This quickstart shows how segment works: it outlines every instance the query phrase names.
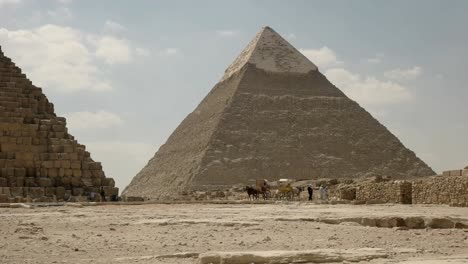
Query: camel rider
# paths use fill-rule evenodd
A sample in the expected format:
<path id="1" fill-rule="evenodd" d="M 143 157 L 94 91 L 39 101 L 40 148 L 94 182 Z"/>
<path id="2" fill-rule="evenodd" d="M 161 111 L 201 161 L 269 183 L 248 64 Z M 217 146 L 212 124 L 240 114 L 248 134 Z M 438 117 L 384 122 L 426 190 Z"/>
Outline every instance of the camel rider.
<path id="1" fill-rule="evenodd" d="M 262 191 L 267 191 L 269 188 L 268 182 L 265 178 L 264 180 L 262 188 Z"/>

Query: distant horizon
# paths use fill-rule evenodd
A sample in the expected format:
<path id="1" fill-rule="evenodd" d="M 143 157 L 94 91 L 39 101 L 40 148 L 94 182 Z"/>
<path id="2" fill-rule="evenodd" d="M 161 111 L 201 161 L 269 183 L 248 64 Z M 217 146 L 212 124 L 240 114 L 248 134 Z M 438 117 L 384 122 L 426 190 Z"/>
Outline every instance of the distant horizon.
<path id="1" fill-rule="evenodd" d="M 146 164 L 184 118 L 193 111 L 240 52 L 262 27 L 271 26 L 316 65 L 329 80 L 349 97 L 357 102 L 396 136 L 408 148 L 439 174 L 444 170 L 461 169 L 468 165 L 468 140 L 465 136 L 468 132 L 467 76 L 464 72 L 468 65 L 468 54 L 464 51 L 468 43 L 468 36 L 462 34 L 468 25 L 468 3 L 463 1 L 413 1 L 409 3 L 397 1 L 391 3 L 367 1 L 352 3 L 344 1 L 332 1 L 325 3 L 298 1 L 294 5 L 273 1 L 241 1 L 244 5 L 207 1 L 198 5 L 188 2 L 181 8 L 176 2 L 146 1 L 131 4 L 125 1 L 102 1 L 93 6 L 92 2 L 55 0 L 45 1 L 0 0 L 0 46 L 5 55 L 13 60 L 36 86 L 42 87 L 45 94 L 54 105 L 57 115 L 66 117 L 69 131 L 80 143 L 85 145 L 94 160 L 101 161 L 107 176 L 114 178 L 121 191 Z M 233 15 L 243 11 L 246 19 L 240 21 Z M 433 13 L 440 14 L 435 20 Z M 400 19 L 393 19 L 396 13 Z"/>

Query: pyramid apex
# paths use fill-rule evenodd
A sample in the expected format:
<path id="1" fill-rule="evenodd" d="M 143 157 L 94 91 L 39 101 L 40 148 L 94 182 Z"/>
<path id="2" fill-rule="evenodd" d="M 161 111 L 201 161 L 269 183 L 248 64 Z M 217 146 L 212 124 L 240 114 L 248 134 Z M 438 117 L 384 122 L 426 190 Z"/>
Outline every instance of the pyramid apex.
<path id="1" fill-rule="evenodd" d="M 247 63 L 255 65 L 258 68 L 270 72 L 297 73 L 305 73 L 318 70 L 317 66 L 310 61 L 300 52 L 295 48 L 286 40 L 269 26 L 264 26 L 235 60 L 226 70 L 223 79 L 227 79 L 233 74 L 241 69 Z"/>

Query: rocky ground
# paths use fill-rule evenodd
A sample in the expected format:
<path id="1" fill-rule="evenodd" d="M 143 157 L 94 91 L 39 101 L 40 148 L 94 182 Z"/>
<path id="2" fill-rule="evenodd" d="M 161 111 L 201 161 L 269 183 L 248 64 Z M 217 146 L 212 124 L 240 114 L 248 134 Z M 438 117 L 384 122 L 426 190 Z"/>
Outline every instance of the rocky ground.
<path id="1" fill-rule="evenodd" d="M 77 207 L 65 206 L 26 208 L 0 208 L 0 263 L 203 263 L 324 263 L 346 263 L 351 262 L 374 263 L 468 263 L 468 209 L 442 206 L 388 205 L 324 205 L 295 202 L 269 204 L 156 204 L 134 205 L 108 205 Z"/>

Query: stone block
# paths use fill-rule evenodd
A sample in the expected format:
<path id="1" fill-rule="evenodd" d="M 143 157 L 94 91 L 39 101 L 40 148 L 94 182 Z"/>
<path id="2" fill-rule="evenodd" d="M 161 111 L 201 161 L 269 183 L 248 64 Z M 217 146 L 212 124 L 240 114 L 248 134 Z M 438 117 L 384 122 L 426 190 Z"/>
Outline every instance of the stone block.
<path id="1" fill-rule="evenodd" d="M 48 177 L 57 177 L 58 175 L 58 169 L 54 168 L 51 168 L 47 170 L 47 173 Z"/>
<path id="2" fill-rule="evenodd" d="M 102 181 L 102 186 L 114 187 L 115 185 L 115 181 L 111 178 L 104 178 Z"/>
<path id="3" fill-rule="evenodd" d="M 9 196 L 5 194 L 0 194 L 0 203 L 9 203 Z"/>
<path id="4" fill-rule="evenodd" d="M 52 182 L 50 178 L 42 177 L 37 179 L 37 184 L 38 182 L 39 187 L 50 187 L 52 186 Z"/>
<path id="5" fill-rule="evenodd" d="M 107 187 L 103 187 L 104 191 L 106 196 L 118 195 L 118 188 L 114 187 L 110 187 L 106 186 Z"/>
<path id="6" fill-rule="evenodd" d="M 25 188 L 26 187 L 37 187 L 37 184 L 35 182 L 35 178 L 33 177 L 26 177 L 24 181 Z"/>
<path id="7" fill-rule="evenodd" d="M 14 175 L 17 177 L 25 177 L 26 175 L 26 169 L 24 168 L 15 168 L 14 171 Z"/>
<path id="8" fill-rule="evenodd" d="M 64 187 L 56 187 L 55 192 L 56 196 L 58 200 L 63 200 L 65 196 L 65 193 L 66 191 Z"/>
<path id="9" fill-rule="evenodd" d="M 468 176 L 468 168 L 465 168 L 463 171 L 463 176 Z"/>
<path id="10" fill-rule="evenodd" d="M 74 169 L 81 169 L 81 161 L 72 161 L 71 164 L 71 168 Z"/>
<path id="11" fill-rule="evenodd" d="M 24 184 L 25 180 L 24 181 L 25 177 L 23 176 L 19 177 L 15 177 L 16 179 L 16 187 L 24 187 L 25 183 Z"/>
<path id="12" fill-rule="evenodd" d="M 81 187 L 83 184 L 80 177 L 72 177 L 71 180 L 71 185 L 74 187 Z"/>
<path id="13" fill-rule="evenodd" d="M 72 195 L 72 191 L 70 190 L 66 190 L 64 195 L 64 199 L 65 201 L 69 200 Z"/>
<path id="14" fill-rule="evenodd" d="M 56 195 L 56 188 L 54 187 L 46 187 L 45 190 L 45 196 L 51 197 L 55 195 Z"/>
<path id="15" fill-rule="evenodd" d="M 1 179 L 0 177 L 0 187 L 7 187 L 8 185 L 8 181 L 7 179 L 2 177 Z"/>
<path id="16" fill-rule="evenodd" d="M 19 196 L 23 197 L 24 195 L 24 188 L 22 187 L 10 187 L 10 196 L 14 197 Z"/>
<path id="17" fill-rule="evenodd" d="M 79 169 L 73 169 L 73 173 L 72 171 L 73 177 L 81 177 L 82 175 L 82 171 Z"/>
<path id="18" fill-rule="evenodd" d="M 101 178 L 105 176 L 103 171 L 101 170 L 91 170 L 92 177 L 97 178 Z"/>
<path id="19" fill-rule="evenodd" d="M 5 194 L 9 196 L 10 196 L 10 188 L 8 187 L 0 187 L 0 194 Z"/>
<path id="20" fill-rule="evenodd" d="M 73 170 L 71 169 L 65 169 L 64 172 L 66 177 L 72 177 L 73 175 Z"/>
<path id="21" fill-rule="evenodd" d="M 463 174 L 463 170 L 451 170 L 450 172 L 450 176 L 462 176 Z"/>
<path id="22" fill-rule="evenodd" d="M 80 196 L 84 194 L 84 189 L 82 188 L 73 188 L 72 193 L 73 196 Z"/>
<path id="23" fill-rule="evenodd" d="M 69 169 L 71 166 L 70 160 L 61 160 L 61 167 L 65 169 Z"/>
<path id="24" fill-rule="evenodd" d="M 31 199 L 35 199 L 42 198 L 45 194 L 45 188 L 41 187 L 31 187 L 27 188 L 27 197 L 28 195 Z"/>

